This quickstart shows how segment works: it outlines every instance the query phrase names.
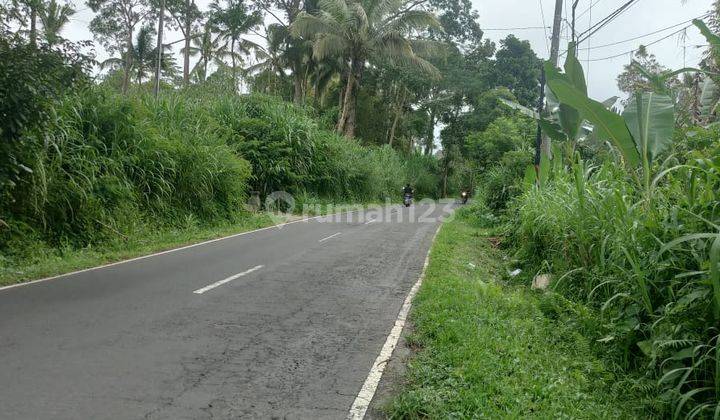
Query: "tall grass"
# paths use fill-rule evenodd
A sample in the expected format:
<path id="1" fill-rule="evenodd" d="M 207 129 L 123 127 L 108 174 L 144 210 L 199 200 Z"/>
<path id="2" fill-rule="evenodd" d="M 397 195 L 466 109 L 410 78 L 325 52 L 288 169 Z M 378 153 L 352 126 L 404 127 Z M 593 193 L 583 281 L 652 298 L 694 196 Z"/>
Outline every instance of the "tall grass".
<path id="1" fill-rule="evenodd" d="M 512 238 L 520 259 L 526 262 L 532 272 L 542 267 L 550 268 L 557 280 L 552 286 L 556 291 L 594 308 L 602 319 L 602 327 L 592 331 L 599 350 L 620 369 L 634 374 L 636 379 L 623 385 L 647 387 L 648 403 L 658 414 L 675 418 L 720 417 L 719 332 L 720 284 L 717 267 L 720 250 L 720 148 L 716 140 L 708 149 L 683 154 L 667 161 L 675 165 L 664 171 L 659 167 L 652 197 L 640 193 L 621 166 L 609 162 L 595 168 L 580 161 L 569 171 L 557 171 L 552 182 L 541 190 L 532 188 L 519 198 L 516 209 L 517 221 L 512 230 Z"/>
<path id="2" fill-rule="evenodd" d="M 419 179 L 428 194 L 434 194 L 439 183 L 431 169 L 418 168 L 417 157 L 401 155 L 387 147 L 366 147 L 324 129 L 304 110 L 274 98 L 262 96 L 210 95 L 200 92 L 168 93 L 159 100 L 146 96 L 123 96 L 94 87 L 65 96 L 53 107 L 49 123 L 24 135 L 25 154 L 33 158 L 20 182 L 2 193 L 9 199 L 0 204 L 0 251 L 5 256 L 17 256 L 47 246 L 81 247 L 135 235 L 154 226 L 184 226 L 189 219 L 204 224 L 236 220 L 245 216 L 244 206 L 249 190 L 259 190 L 262 197 L 274 191 L 282 190 L 298 195 L 342 202 L 376 201 L 398 196 L 403 183 Z"/>

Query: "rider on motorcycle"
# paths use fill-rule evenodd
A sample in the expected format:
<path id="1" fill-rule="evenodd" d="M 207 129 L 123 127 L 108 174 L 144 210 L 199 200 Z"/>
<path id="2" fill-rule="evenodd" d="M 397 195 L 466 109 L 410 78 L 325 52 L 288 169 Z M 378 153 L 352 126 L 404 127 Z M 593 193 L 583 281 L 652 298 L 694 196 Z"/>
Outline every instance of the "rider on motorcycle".
<path id="1" fill-rule="evenodd" d="M 403 188 L 403 202 L 406 207 L 410 206 L 412 202 L 414 192 L 412 187 L 411 187 L 409 183 Z"/>
<path id="2" fill-rule="evenodd" d="M 403 194 L 406 195 L 411 195 L 411 197 L 414 193 L 414 190 L 410 185 L 409 182 L 403 189 Z"/>

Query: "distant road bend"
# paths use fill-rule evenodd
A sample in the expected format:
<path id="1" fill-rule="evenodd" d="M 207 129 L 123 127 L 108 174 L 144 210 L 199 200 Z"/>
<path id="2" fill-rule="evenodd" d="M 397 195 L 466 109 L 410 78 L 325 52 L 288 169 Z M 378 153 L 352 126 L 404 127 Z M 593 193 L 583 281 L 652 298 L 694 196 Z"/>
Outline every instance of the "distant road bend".
<path id="1" fill-rule="evenodd" d="M 419 275 L 441 216 L 448 216 L 448 205 L 419 205 L 409 208 L 394 206 L 377 215 L 370 210 L 330 220 L 319 218 L 263 230 L 119 264 L 0 291 L 0 417 L 10 419 L 106 419 L 303 418 L 345 418 L 396 319 L 403 302 Z"/>

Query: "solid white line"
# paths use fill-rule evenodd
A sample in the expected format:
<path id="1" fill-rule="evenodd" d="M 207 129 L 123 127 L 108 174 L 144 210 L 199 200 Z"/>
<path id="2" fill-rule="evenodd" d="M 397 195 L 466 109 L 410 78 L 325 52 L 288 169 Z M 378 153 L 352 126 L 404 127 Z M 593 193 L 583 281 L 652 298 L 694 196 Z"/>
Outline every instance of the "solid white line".
<path id="1" fill-rule="evenodd" d="M 306 218 L 265 227 L 249 231 L 242 232 L 223 237 L 205 241 L 151 254 L 141 256 L 102 265 L 79 270 L 67 273 L 27 282 L 23 282 L 6 286 L 0 287 L 0 291 L 48 281 L 96 270 L 112 267 L 118 265 L 132 262 L 171 253 L 229 239 L 262 231 L 275 228 L 280 228 L 284 226 L 301 222 L 305 222 L 327 216 L 324 215 Z"/>
<path id="2" fill-rule="evenodd" d="M 365 221 L 365 225 L 367 225 L 376 221 L 376 219 L 371 219 L 366 222 Z"/>
<path id="3" fill-rule="evenodd" d="M 218 287 L 229 282 L 258 270 L 264 267 L 263 265 L 259 265 L 254 267 L 243 272 L 239 273 L 227 278 L 211 284 L 202 288 L 193 291 L 193 293 L 198 294 L 202 294 L 208 291 Z"/>
<path id="4" fill-rule="evenodd" d="M 323 242 L 337 236 L 341 234 L 341 232 L 338 232 L 334 234 L 319 240 L 318 242 Z"/>
<path id="5" fill-rule="evenodd" d="M 443 225 L 440 225 L 434 235 L 424 263 L 420 277 L 411 289 L 404 302 L 400 310 L 394 325 L 374 363 L 364 383 L 350 409 L 347 418 L 349 420 L 362 420 L 373 398 L 383 374 L 385 367 L 389 361 L 398 342 L 406 322 L 407 317 L 412 305 L 412 301 L 419 289 L 425 276 L 426 269 L 429 264 L 430 253 L 438 233 Z"/>

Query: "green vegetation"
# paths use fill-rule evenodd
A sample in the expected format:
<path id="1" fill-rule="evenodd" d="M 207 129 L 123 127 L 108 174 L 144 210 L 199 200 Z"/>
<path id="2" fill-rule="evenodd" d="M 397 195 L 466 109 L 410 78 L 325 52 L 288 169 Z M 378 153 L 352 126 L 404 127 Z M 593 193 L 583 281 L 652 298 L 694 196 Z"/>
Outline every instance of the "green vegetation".
<path id="1" fill-rule="evenodd" d="M 391 418 L 631 418 L 641 415 L 640 407 L 633 404 L 626 390 L 612 385 L 617 379 L 591 351 L 592 343 L 582 333 L 596 325 L 587 310 L 556 295 L 547 295 L 508 282 L 502 251 L 493 247 L 493 230 L 480 227 L 488 223 L 481 218 L 487 209 L 460 210 L 458 217 L 443 226 L 432 249 L 424 282 L 415 300 L 412 315 L 414 330 L 407 342 L 419 351 L 409 364 L 406 388 L 387 409 Z"/>
<path id="2" fill-rule="evenodd" d="M 200 237 L 219 229 L 228 233 L 230 224 L 256 226 L 255 218 L 245 208 L 249 190 L 257 190 L 263 198 L 273 191 L 285 190 L 298 198 L 296 212 L 322 198 L 340 202 L 378 202 L 396 194 L 408 176 L 426 182 L 418 184 L 418 193 L 433 196 L 438 188 L 431 167 L 424 166 L 424 156 L 403 156 L 388 147 L 365 147 L 322 129 L 304 110 L 270 97 L 209 96 L 190 92 L 165 96 L 158 102 L 147 96 L 126 97 L 97 87 L 88 87 L 63 98 L 53 105 L 51 115 L 42 127 L 35 127 L 36 136 L 22 136 L 22 151 L 33 157 L 27 163 L 27 174 L 9 179 L 5 192 L 10 199 L 2 204 L 3 223 L 0 232 L 0 246 L 7 280 L 29 278 L 46 270 L 25 268 L 57 259 L 48 255 L 73 255 L 71 250 L 88 248 L 101 254 L 96 260 L 112 259 L 125 243 L 129 254 L 135 249 L 153 249 L 185 241 L 166 239 L 159 233 L 157 243 L 135 242 L 137 237 L 148 238 L 148 232 L 174 232 L 180 227 L 198 229 Z"/>

